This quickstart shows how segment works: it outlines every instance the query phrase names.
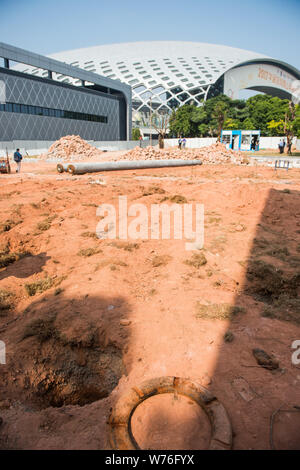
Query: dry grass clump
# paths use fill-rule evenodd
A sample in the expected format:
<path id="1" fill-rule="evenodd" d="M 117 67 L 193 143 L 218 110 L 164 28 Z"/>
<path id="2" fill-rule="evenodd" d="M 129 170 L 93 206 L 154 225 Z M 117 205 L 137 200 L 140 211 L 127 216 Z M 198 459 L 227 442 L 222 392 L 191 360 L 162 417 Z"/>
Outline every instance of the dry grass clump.
<path id="1" fill-rule="evenodd" d="M 8 243 L 0 252 L 0 268 L 6 267 L 7 266 L 24 257 L 29 255 L 31 253 L 27 252 L 14 253 L 10 252 L 10 249 Z"/>
<path id="2" fill-rule="evenodd" d="M 227 330 L 224 335 L 224 341 L 227 342 L 232 342 L 234 339 L 234 334 L 229 330 Z"/>
<path id="3" fill-rule="evenodd" d="M 156 255 L 152 260 L 152 266 L 154 267 L 158 267 L 167 265 L 172 258 L 168 255 Z"/>
<path id="4" fill-rule="evenodd" d="M 250 264 L 246 275 L 249 283 L 247 290 L 257 296 L 259 299 L 267 304 L 262 311 L 262 316 L 290 322 L 300 325 L 300 300 L 298 296 L 298 291 L 300 283 L 300 272 L 290 275 L 284 274 L 282 270 L 261 260 L 250 260 Z"/>
<path id="5" fill-rule="evenodd" d="M 41 207 L 41 203 L 32 203 L 30 204 L 31 206 L 32 207 L 36 209 L 40 209 Z"/>
<path id="6" fill-rule="evenodd" d="M 94 232 L 90 232 L 89 231 L 81 233 L 81 236 L 85 238 L 91 238 L 98 239 L 97 234 Z"/>
<path id="7" fill-rule="evenodd" d="M 21 224 L 24 221 L 20 219 L 16 220 L 14 219 L 10 219 L 0 224 L 0 233 L 3 233 L 9 231 L 14 227 L 17 225 Z"/>
<path id="8" fill-rule="evenodd" d="M 108 258 L 103 260 L 102 260 L 98 263 L 96 265 L 94 270 L 95 272 L 98 271 L 98 270 L 110 265 L 113 266 L 117 266 L 126 267 L 129 265 L 123 261 L 116 258 Z M 111 269 L 114 270 L 114 269 L 115 268 Z"/>
<path id="9" fill-rule="evenodd" d="M 300 299 L 296 297 L 291 297 L 285 294 L 283 294 L 271 304 L 273 305 L 268 305 L 264 308 L 262 312 L 262 316 L 274 319 L 290 322 L 300 326 Z"/>
<path id="10" fill-rule="evenodd" d="M 198 301 L 196 304 L 196 317 L 206 319 L 214 319 L 225 320 L 230 319 L 240 313 L 244 313 L 245 309 L 242 307 L 236 306 L 229 304 L 224 303 L 222 304 L 212 304 L 206 305 L 202 304 Z"/>
<path id="11" fill-rule="evenodd" d="M 290 254 L 287 248 L 275 245 L 271 247 L 270 248 L 270 249 L 266 251 L 266 255 L 274 257 L 279 259 L 283 261 L 287 260 L 286 259 Z"/>
<path id="12" fill-rule="evenodd" d="M 184 196 L 180 195 L 176 195 L 169 197 L 169 200 L 173 203 L 179 204 L 183 204 L 187 203 L 187 199 Z"/>
<path id="13" fill-rule="evenodd" d="M 57 340 L 59 338 L 59 334 L 57 330 L 54 326 L 55 316 L 53 316 L 47 319 L 39 318 L 32 321 L 26 325 L 23 333 L 22 340 L 33 336 L 37 338 L 41 342 L 45 341 L 52 338 Z"/>
<path id="14" fill-rule="evenodd" d="M 192 258 L 184 261 L 184 263 L 190 266 L 192 266 L 196 268 L 199 268 L 207 263 L 207 260 L 204 254 L 202 253 L 194 253 L 192 256 Z"/>
<path id="15" fill-rule="evenodd" d="M 52 221 L 58 216 L 55 215 L 47 217 L 44 221 L 43 221 L 37 224 L 37 229 L 40 231 L 45 231 L 50 229 Z"/>
<path id="16" fill-rule="evenodd" d="M 284 293 L 292 297 L 296 297 L 297 293 L 297 288 L 299 287 L 300 277 L 300 272 L 288 278 L 284 276 L 283 271 L 270 264 L 267 263 L 262 260 L 250 260 L 248 269 L 246 275 L 251 284 L 249 290 L 270 300 L 278 299 Z"/>
<path id="17" fill-rule="evenodd" d="M 242 232 L 246 230 L 247 227 L 244 224 L 240 223 L 231 223 L 230 226 L 231 226 L 229 230 L 230 233 L 238 232 Z"/>
<path id="18" fill-rule="evenodd" d="M 115 242 L 111 242 L 109 245 L 119 249 L 123 249 L 126 251 L 132 252 L 133 250 L 138 249 L 140 245 L 137 243 L 133 243 L 123 242 L 113 241 Z"/>
<path id="19" fill-rule="evenodd" d="M 85 257 L 89 257 L 102 252 L 103 251 L 97 248 L 93 248 L 91 247 L 89 248 L 82 249 L 76 254 L 79 256 Z"/>
<path id="20" fill-rule="evenodd" d="M 164 189 L 157 186 L 150 186 L 143 194 L 143 196 L 146 196 L 156 194 L 165 194 L 166 191 Z"/>
<path id="21" fill-rule="evenodd" d="M 43 279 L 38 279 L 40 280 L 31 283 L 27 283 L 25 284 L 25 288 L 29 296 L 33 296 L 37 294 L 37 293 L 41 293 L 51 288 L 54 284 L 54 280 L 48 276 Z"/>
<path id="22" fill-rule="evenodd" d="M 4 289 L 0 289 L 0 315 L 1 317 L 1 312 L 5 310 L 9 310 L 13 305 L 12 299 L 13 295 L 12 292 L 9 291 Z"/>
<path id="23" fill-rule="evenodd" d="M 213 223 L 217 224 L 223 219 L 220 217 L 211 217 L 208 219 L 208 223 Z"/>
<path id="24" fill-rule="evenodd" d="M 255 238 L 254 240 L 254 244 L 253 249 L 256 253 L 262 256 L 269 256 L 274 257 L 282 261 L 286 261 L 290 255 L 290 253 L 286 246 L 282 246 L 282 244 L 273 241 L 269 241 L 264 238 Z"/>

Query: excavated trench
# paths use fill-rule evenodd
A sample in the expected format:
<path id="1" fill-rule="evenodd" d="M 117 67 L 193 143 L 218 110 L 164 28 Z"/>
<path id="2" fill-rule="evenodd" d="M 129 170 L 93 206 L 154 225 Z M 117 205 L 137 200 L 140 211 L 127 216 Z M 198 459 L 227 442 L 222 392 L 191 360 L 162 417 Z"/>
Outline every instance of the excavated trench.
<path id="1" fill-rule="evenodd" d="M 97 346 L 91 347 L 74 347 L 69 345 L 65 346 L 56 341 L 48 341 L 39 348 L 34 349 L 24 365 L 18 360 L 2 382 L 5 386 L 5 396 L 12 402 L 18 401 L 27 405 L 32 409 L 39 410 L 50 407 L 61 407 L 65 405 L 77 405 L 82 406 L 107 397 L 117 385 L 121 376 L 125 372 L 122 359 L 122 351 L 117 347 L 113 345 L 103 348 Z"/>

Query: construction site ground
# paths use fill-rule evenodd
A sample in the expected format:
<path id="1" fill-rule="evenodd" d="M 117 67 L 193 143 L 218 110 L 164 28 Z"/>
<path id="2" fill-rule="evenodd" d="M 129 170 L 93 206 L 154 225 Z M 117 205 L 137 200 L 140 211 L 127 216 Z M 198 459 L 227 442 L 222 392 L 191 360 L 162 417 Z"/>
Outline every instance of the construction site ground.
<path id="1" fill-rule="evenodd" d="M 110 412 L 121 395 L 145 380 L 163 376 L 186 377 L 199 382 L 214 393 L 227 410 L 233 429 L 233 449 L 300 449 L 300 366 L 292 362 L 292 343 L 300 338 L 299 283 L 300 275 L 300 169 L 278 170 L 266 167 L 228 164 L 112 172 L 74 176 L 57 173 L 55 162 L 35 161 L 22 163 L 22 174 L 0 175 L 0 249 L 1 253 L 0 286 L 0 339 L 6 345 L 6 364 L 0 364 L 0 449 L 110 449 L 107 424 Z M 96 215 L 97 206 L 104 203 L 118 205 L 118 197 L 126 195 L 129 204 L 143 203 L 150 210 L 150 204 L 173 201 L 204 204 L 204 247 L 200 252 L 186 251 L 185 240 L 101 240 L 94 235 L 100 218 Z M 146 449 L 204 449 L 209 445 L 210 427 L 206 414 L 190 399 L 180 396 L 158 395 L 141 404 L 132 417 L 133 434 L 140 447 Z M 273 358 L 275 366 L 269 368 L 260 366 L 252 352 L 258 347 Z M 114 152 L 111 157 L 116 160 L 119 154 Z"/>

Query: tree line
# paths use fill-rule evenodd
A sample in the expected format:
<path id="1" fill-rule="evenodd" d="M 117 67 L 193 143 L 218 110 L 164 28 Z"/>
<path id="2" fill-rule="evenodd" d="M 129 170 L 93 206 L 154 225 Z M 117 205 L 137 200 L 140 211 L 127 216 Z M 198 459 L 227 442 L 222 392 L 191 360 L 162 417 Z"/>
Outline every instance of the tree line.
<path id="1" fill-rule="evenodd" d="M 236 129 L 249 130 L 260 130 L 262 136 L 275 136 L 288 135 L 300 137 L 300 105 L 295 105 L 287 99 L 282 99 L 263 94 L 258 94 L 246 100 L 233 100 L 225 95 L 221 95 L 208 99 L 200 108 L 194 105 L 186 104 L 173 111 L 169 120 L 169 137 L 177 137 L 181 135 L 187 137 L 219 137 L 222 129 L 232 130 Z"/>

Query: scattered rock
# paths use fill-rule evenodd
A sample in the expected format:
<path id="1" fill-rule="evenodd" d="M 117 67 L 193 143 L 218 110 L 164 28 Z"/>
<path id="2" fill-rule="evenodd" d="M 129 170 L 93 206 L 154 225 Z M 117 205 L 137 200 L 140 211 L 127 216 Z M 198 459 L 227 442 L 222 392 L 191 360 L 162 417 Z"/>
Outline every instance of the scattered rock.
<path id="1" fill-rule="evenodd" d="M 228 330 L 224 335 L 224 341 L 227 342 L 232 342 L 234 338 L 234 334 L 230 331 Z"/>
<path id="2" fill-rule="evenodd" d="M 279 365 L 279 362 L 274 358 L 270 356 L 263 350 L 256 348 L 252 350 L 252 352 L 258 364 L 263 367 L 269 370 L 271 370 L 278 369 Z"/>
<path id="3" fill-rule="evenodd" d="M 123 326 L 129 326 L 131 324 L 131 320 L 127 319 L 124 319 L 120 320 L 120 325 Z"/>
<path id="4" fill-rule="evenodd" d="M 208 374 L 206 371 L 200 378 L 200 381 L 203 386 L 207 386 L 211 384 L 212 383 L 212 379 Z"/>

